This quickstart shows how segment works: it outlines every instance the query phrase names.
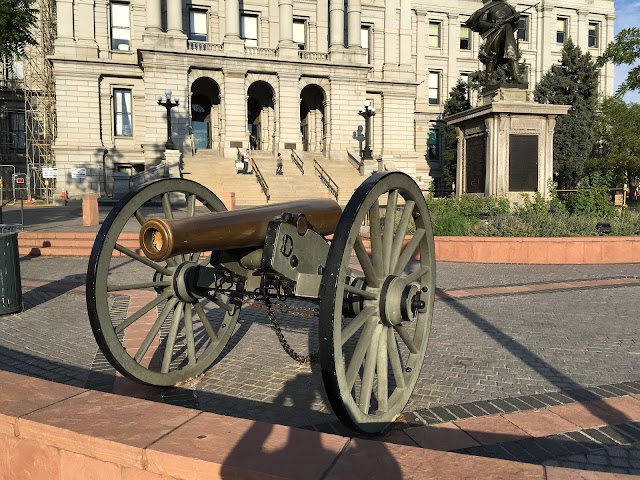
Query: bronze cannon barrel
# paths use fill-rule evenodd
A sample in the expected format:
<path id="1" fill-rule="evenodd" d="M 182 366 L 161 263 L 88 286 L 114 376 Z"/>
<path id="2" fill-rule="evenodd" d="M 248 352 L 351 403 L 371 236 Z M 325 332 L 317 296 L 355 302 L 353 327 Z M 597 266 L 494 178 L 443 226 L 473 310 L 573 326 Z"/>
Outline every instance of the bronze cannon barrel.
<path id="1" fill-rule="evenodd" d="M 268 223 L 273 220 L 278 219 L 285 213 L 302 214 L 315 231 L 322 235 L 327 235 L 333 233 L 341 215 L 341 208 L 335 201 L 328 199 L 319 199 L 289 202 L 241 210 L 213 212 L 202 215 L 172 220 L 157 218 L 151 218 L 142 225 L 139 237 L 142 250 L 149 259 L 156 261 L 163 261 L 175 255 L 214 250 L 224 250 L 249 247 L 258 247 L 264 244 Z"/>

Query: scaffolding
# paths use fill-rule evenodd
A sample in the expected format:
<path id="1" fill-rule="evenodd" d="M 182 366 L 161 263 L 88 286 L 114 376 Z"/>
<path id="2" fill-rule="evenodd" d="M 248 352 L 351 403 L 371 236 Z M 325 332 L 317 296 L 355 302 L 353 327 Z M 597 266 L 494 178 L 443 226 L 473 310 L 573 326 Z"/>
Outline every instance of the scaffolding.
<path id="1" fill-rule="evenodd" d="M 55 0 L 37 0 L 38 20 L 34 26 L 33 37 L 37 40 L 37 45 L 27 46 L 27 54 L 24 60 L 24 90 L 26 137 L 26 161 L 31 195 L 35 197 L 42 197 L 56 185 L 49 183 L 56 180 L 43 179 L 42 168 L 55 166 L 52 148 L 56 133 L 55 92 L 52 64 L 49 58 L 54 52 L 54 44 L 56 32 L 55 9 Z"/>

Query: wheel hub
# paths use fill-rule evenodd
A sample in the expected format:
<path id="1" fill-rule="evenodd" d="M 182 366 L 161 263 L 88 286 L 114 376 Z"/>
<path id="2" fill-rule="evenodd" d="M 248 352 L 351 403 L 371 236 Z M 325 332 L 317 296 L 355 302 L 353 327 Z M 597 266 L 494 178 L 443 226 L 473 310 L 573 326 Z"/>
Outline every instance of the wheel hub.
<path id="1" fill-rule="evenodd" d="M 382 323 L 388 326 L 394 326 L 399 325 L 404 321 L 412 321 L 415 317 L 418 311 L 425 307 L 420 299 L 420 289 L 414 284 L 407 285 L 402 277 L 389 276 L 385 281 L 382 288 L 379 303 L 380 316 Z"/>
<path id="2" fill-rule="evenodd" d="M 193 262 L 184 262 L 177 267 L 173 277 L 173 285 L 174 291 L 178 299 L 184 302 L 193 302 L 204 297 L 197 293 L 195 288 L 195 282 L 192 274 L 194 270 L 192 268 L 199 266 Z"/>

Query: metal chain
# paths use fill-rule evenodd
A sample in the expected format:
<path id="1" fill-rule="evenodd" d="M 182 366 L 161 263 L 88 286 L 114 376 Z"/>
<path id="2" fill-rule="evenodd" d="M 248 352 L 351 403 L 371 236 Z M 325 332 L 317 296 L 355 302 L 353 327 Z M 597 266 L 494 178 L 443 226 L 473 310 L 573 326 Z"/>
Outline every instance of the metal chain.
<path id="1" fill-rule="evenodd" d="M 294 350 L 285 338 L 274 312 L 294 316 L 308 318 L 315 318 L 318 313 L 317 308 L 313 308 L 294 306 L 285 306 L 282 304 L 271 304 L 268 297 L 264 297 L 264 305 L 251 300 L 258 300 L 258 295 L 253 295 L 251 299 L 239 298 L 243 303 L 256 308 L 266 310 L 268 315 L 269 320 L 273 327 L 280 344 L 285 352 L 293 359 L 301 364 L 306 364 L 317 363 L 319 356 L 319 351 L 303 356 Z"/>

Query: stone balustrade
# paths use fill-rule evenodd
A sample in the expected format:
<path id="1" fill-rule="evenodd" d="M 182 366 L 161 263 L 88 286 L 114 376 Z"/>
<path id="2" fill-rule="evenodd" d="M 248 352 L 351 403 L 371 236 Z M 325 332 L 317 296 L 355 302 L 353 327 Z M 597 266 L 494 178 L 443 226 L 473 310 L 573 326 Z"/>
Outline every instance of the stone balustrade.
<path id="1" fill-rule="evenodd" d="M 197 41 L 192 40 L 188 40 L 187 45 L 187 49 L 190 51 L 195 51 L 218 52 L 223 52 L 223 44 L 217 44 L 209 42 Z"/>

